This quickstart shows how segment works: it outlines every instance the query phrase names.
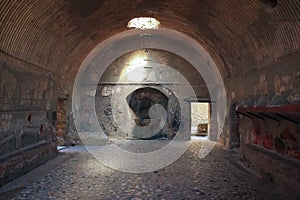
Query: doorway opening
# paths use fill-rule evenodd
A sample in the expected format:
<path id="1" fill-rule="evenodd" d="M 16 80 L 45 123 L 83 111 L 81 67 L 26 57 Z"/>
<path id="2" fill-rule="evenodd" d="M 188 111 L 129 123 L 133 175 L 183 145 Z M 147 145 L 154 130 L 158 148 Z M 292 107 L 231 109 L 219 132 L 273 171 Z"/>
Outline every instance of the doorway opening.
<path id="1" fill-rule="evenodd" d="M 208 139 L 210 119 L 210 103 L 204 102 L 191 102 L 191 135 L 193 138 L 196 137 L 199 139 Z"/>

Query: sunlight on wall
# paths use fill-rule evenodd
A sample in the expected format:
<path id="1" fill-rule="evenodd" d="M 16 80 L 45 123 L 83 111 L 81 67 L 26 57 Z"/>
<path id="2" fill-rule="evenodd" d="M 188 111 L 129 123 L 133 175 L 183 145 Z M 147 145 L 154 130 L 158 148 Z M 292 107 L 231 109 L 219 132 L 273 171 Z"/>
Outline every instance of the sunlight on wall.
<path id="1" fill-rule="evenodd" d="M 131 59 L 130 65 L 126 68 L 126 75 L 128 80 L 137 82 L 142 81 L 145 77 L 145 71 L 144 67 L 146 63 L 143 58 L 139 57 L 135 57 L 132 61 Z"/>

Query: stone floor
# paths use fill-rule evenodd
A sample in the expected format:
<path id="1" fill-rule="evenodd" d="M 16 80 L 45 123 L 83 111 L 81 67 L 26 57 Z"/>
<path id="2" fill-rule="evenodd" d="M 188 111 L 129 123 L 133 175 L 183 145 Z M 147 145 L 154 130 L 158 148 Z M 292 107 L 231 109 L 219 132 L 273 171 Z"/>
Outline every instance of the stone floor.
<path id="1" fill-rule="evenodd" d="M 231 200 L 236 199 L 289 199 L 289 197 L 284 195 L 279 191 L 268 183 L 250 174 L 237 164 L 238 151 L 226 150 L 220 146 L 216 145 L 212 151 L 205 158 L 201 159 L 198 156 L 199 146 L 207 141 L 200 140 L 193 140 L 192 144 L 186 153 L 175 162 L 167 167 L 150 173 L 138 174 L 133 174 L 117 171 L 104 166 L 95 159 L 82 147 L 78 146 L 61 150 L 59 156 L 33 171 L 19 178 L 0 189 L 0 199 L 85 199 L 173 199 L 227 199 Z"/>

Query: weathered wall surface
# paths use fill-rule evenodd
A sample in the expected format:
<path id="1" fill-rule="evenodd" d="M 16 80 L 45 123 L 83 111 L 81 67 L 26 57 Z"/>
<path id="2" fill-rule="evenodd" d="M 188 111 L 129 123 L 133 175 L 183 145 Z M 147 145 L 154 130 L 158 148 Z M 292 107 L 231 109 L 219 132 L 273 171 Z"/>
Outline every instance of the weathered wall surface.
<path id="1" fill-rule="evenodd" d="M 148 87 L 158 91 L 168 98 L 168 102 L 165 108 L 167 117 L 165 126 L 163 127 L 159 137 L 165 137 L 172 138 L 180 123 L 183 136 L 178 136 L 178 138 L 186 139 L 190 139 L 190 125 L 191 121 L 190 104 L 186 99 L 197 96 L 201 98 L 209 99 L 208 90 L 201 77 L 197 71 L 187 61 L 176 55 L 166 51 L 149 49 L 145 49 L 132 52 L 120 57 L 107 68 L 100 80 L 96 91 L 81 98 L 85 100 L 82 106 L 83 111 L 81 115 L 81 131 L 96 131 L 98 122 L 99 121 L 106 134 L 110 136 L 123 137 L 132 136 L 132 130 L 128 125 L 136 120 L 140 120 L 129 106 L 127 99 L 135 90 Z M 160 123 L 158 118 L 151 121 L 156 123 Z M 138 130 L 141 128 L 134 125 L 133 130 Z M 121 132 L 120 128 L 128 127 L 129 131 L 123 129 Z M 95 105 L 96 113 L 93 112 L 93 105 Z M 117 123 L 118 118 L 124 124 Z M 129 109 L 124 111 L 125 106 Z M 151 101 L 155 99 L 150 97 Z M 149 121 L 149 119 L 144 120 Z"/>
<path id="2" fill-rule="evenodd" d="M 233 121 L 238 121 L 239 126 L 237 130 L 241 148 L 240 147 L 241 160 L 248 166 L 264 177 L 266 177 L 282 187 L 283 189 L 290 188 L 293 193 L 297 192 L 300 185 L 299 179 L 300 175 L 299 169 L 300 163 L 300 127 L 299 123 L 300 113 L 298 107 L 300 103 L 300 56 L 294 56 L 289 59 L 267 67 L 256 70 L 248 74 L 242 79 L 233 81 L 230 87 L 231 101 L 229 104 L 234 105 L 234 111 L 237 107 L 240 113 L 238 118 L 229 118 L 228 125 Z M 233 137 L 229 135 L 235 132 L 228 132 L 228 137 Z M 233 112 L 232 115 L 238 115 Z"/>
<path id="3" fill-rule="evenodd" d="M 239 79 L 233 79 L 229 85 L 228 91 L 235 93 L 235 99 L 231 100 L 241 105 L 245 106 L 258 105 L 274 105 L 295 104 L 299 104 L 300 100 L 300 55 L 296 55 L 290 57 L 286 60 L 277 63 L 263 68 L 254 70 L 251 72 L 246 74 Z"/>
<path id="4" fill-rule="evenodd" d="M 235 111 L 237 106 L 268 106 L 292 104 L 299 104 L 300 100 L 300 55 L 296 54 L 274 64 L 263 67 L 258 67 L 250 72 L 226 81 L 226 85 L 228 100 L 227 113 L 228 113 L 221 137 L 219 141 L 225 145 L 229 146 L 235 146 L 239 139 L 239 135 L 237 132 L 237 114 Z"/>
<path id="5" fill-rule="evenodd" d="M 22 174 L 53 157 L 56 155 L 55 130 L 55 119 L 52 118 L 52 113 L 55 109 L 55 97 L 57 93 L 57 86 L 53 74 L 38 68 L 30 64 L 8 56 L 1 53 L 0 56 L 0 142 L 0 186 L 8 181 Z"/>
<path id="6" fill-rule="evenodd" d="M 133 138 L 137 138 L 134 133 L 130 130 L 134 130 L 134 126 L 130 128 L 127 125 L 137 118 L 136 114 L 132 110 L 127 103 L 125 99 L 127 95 L 139 89 L 145 88 L 150 88 L 141 85 L 135 86 L 127 85 L 114 85 L 116 86 L 103 87 L 99 87 L 96 94 L 96 100 L 95 104 L 97 116 L 101 126 L 106 134 L 113 137 Z M 181 110 L 177 97 L 171 92 L 167 92 L 169 91 L 169 87 L 163 85 L 159 86 L 155 86 L 149 87 L 152 89 L 162 92 L 168 99 L 167 105 L 165 109 L 167 113 L 167 117 L 166 122 L 161 130 L 157 132 L 158 133 L 147 139 L 154 138 L 158 138 L 163 137 L 171 139 L 176 133 L 180 124 L 184 130 L 189 130 L 188 126 L 190 118 L 184 118 L 184 121 L 182 121 L 181 116 Z M 186 101 L 183 109 L 185 113 L 188 112 L 189 105 Z M 112 92 L 109 93 L 103 93 L 103 91 L 108 89 Z M 128 107 L 127 112 L 124 112 L 122 107 Z M 190 135 L 186 135 L 181 137 L 188 139 Z M 156 121 L 156 125 L 153 126 L 159 126 L 160 121 Z M 116 98 L 116 92 L 120 98 Z M 124 122 L 124 125 L 117 122 Z M 153 120 L 159 120 L 158 119 L 151 119 Z M 125 129 L 129 128 L 129 131 Z M 123 98 L 123 101 L 120 99 Z M 111 95 L 114 93 L 115 95 Z"/>
<path id="7" fill-rule="evenodd" d="M 299 197 L 300 176 L 299 171 L 300 164 L 296 163 L 292 160 L 288 159 L 285 157 L 279 156 L 271 152 L 257 146 L 249 145 L 243 145 L 241 148 L 241 156 L 243 164 L 247 167 L 253 170 L 265 179 L 270 181 L 277 186 L 282 190 L 285 191 L 296 199 Z"/>

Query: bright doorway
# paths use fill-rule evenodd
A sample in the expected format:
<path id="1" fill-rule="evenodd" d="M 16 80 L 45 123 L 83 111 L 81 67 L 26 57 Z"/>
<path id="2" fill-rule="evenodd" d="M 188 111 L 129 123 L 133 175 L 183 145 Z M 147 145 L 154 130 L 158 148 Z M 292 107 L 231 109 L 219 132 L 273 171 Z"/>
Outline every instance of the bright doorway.
<path id="1" fill-rule="evenodd" d="M 209 128 L 210 110 L 210 103 L 202 102 L 191 102 L 191 135 L 194 136 L 202 137 L 203 139 L 207 139 L 208 137 Z"/>

